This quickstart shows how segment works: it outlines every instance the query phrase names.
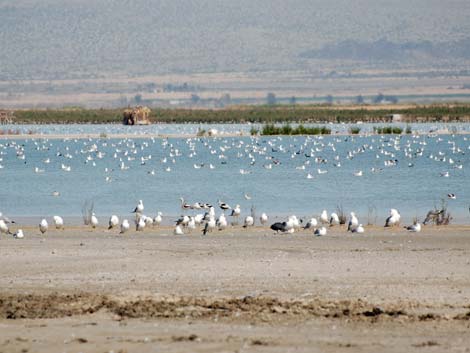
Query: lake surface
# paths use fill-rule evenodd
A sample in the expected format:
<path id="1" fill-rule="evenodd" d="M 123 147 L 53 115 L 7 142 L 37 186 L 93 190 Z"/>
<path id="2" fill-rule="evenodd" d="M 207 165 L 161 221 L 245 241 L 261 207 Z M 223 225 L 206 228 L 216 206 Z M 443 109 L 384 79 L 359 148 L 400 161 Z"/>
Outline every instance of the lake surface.
<path id="1" fill-rule="evenodd" d="M 48 135 L 63 134 L 103 134 L 107 135 L 120 134 L 143 135 L 194 135 L 200 130 L 208 130 L 213 128 L 222 134 L 232 134 L 240 132 L 248 134 L 252 128 L 261 130 L 264 125 L 259 123 L 247 124 L 209 124 L 205 123 L 197 124 L 166 124 L 163 123 L 144 126 L 125 126 L 121 124 L 46 124 L 42 125 L 34 124 L 8 124 L 0 125 L 0 130 L 6 131 L 10 130 L 25 134 L 31 133 Z M 395 123 L 392 125 L 400 127 L 404 130 L 409 126 L 414 132 L 427 133 L 430 131 L 445 130 L 452 132 L 470 133 L 470 124 L 466 123 L 417 123 L 413 124 Z M 391 126 L 391 124 L 376 123 L 372 124 L 367 123 L 351 124 L 339 124 L 327 123 L 325 124 L 304 124 L 304 126 L 326 126 L 331 129 L 333 134 L 338 133 L 340 134 L 347 133 L 351 127 L 359 127 L 362 133 L 373 133 L 374 127 Z M 289 124 L 294 127 L 299 124 Z"/>
<path id="2" fill-rule="evenodd" d="M 262 212 L 281 217 L 291 214 L 302 216 L 318 216 L 324 208 L 331 212 L 341 205 L 347 213 L 354 211 L 358 214 L 361 222 L 382 224 L 390 208 L 397 208 L 407 222 L 417 215 L 422 222 L 427 211 L 440 204 L 443 198 L 447 203 L 456 223 L 469 223 L 470 180 L 467 170 L 470 166 L 470 135 L 432 135 L 394 136 L 238 137 L 203 138 L 53 139 L 0 139 L 0 211 L 8 215 L 36 223 L 41 218 L 57 214 L 79 221 L 83 202 L 93 200 L 97 214 L 105 224 L 110 214 L 132 218 L 131 212 L 140 198 L 145 202 L 145 215 L 154 216 L 158 210 L 171 219 L 181 214 L 179 197 L 183 197 L 188 203 L 207 202 L 216 205 L 218 199 L 233 205 L 242 205 L 242 215 L 249 214 L 253 204 L 258 215 Z M 119 125 L 33 126 L 47 133 L 122 133 L 129 130 Z M 201 125 L 165 125 L 165 133 L 194 133 Z M 230 132 L 251 129 L 250 125 L 219 125 L 220 130 Z M 419 125 L 423 130 L 434 128 L 441 130 L 449 125 Z M 469 131 L 470 125 L 457 124 L 458 131 Z M 457 198 L 453 201 L 447 197 L 447 193 L 455 193 Z M 27 130 L 31 126 L 15 125 L 14 128 Z M 161 127 L 150 126 L 161 134 Z M 60 196 L 52 196 L 54 191 L 60 192 Z M 372 129 L 372 125 L 364 124 L 367 129 Z M 252 196 L 248 201 L 244 194 Z"/>

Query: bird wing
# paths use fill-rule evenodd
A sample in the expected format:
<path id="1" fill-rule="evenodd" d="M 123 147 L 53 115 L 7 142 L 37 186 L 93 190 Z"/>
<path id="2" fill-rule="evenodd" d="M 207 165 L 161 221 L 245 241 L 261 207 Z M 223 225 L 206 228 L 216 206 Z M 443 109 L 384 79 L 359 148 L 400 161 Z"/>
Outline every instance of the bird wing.
<path id="1" fill-rule="evenodd" d="M 388 227 L 390 225 L 390 221 L 392 217 L 393 216 L 389 216 L 386 220 L 385 227 Z"/>

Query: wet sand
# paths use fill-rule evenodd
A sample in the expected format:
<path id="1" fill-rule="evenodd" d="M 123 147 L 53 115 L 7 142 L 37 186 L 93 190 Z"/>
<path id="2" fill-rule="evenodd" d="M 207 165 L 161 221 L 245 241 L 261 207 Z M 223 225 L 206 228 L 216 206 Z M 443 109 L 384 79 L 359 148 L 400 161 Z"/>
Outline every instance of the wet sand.
<path id="1" fill-rule="evenodd" d="M 313 237 L 309 231 L 291 235 L 275 235 L 265 228 L 231 229 L 202 237 L 199 232 L 185 236 L 173 236 L 171 228 L 149 229 L 142 233 L 119 235 L 113 230 L 76 227 L 61 231 L 49 231 L 44 237 L 34 228 L 25 228 L 26 239 L 18 240 L 3 236 L 0 241 L 0 352 L 138 352 L 148 351 L 183 352 L 250 352 L 254 351 L 273 352 L 297 351 L 302 352 L 404 352 L 441 351 L 470 352 L 470 226 L 450 226 L 445 228 L 427 227 L 419 234 L 410 234 L 401 229 L 368 228 L 366 235 L 349 235 L 341 228 L 331 229 L 326 237 Z"/>

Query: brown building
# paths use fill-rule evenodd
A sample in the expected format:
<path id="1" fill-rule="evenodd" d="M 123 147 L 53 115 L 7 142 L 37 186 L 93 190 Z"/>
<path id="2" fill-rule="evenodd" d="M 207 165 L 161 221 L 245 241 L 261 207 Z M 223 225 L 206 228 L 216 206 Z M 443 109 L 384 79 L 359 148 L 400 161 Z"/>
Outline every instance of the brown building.
<path id="1" fill-rule="evenodd" d="M 146 125 L 150 124 L 149 116 L 151 111 L 148 107 L 138 106 L 137 107 L 131 108 L 124 110 L 123 115 L 123 124 L 126 125 Z"/>
<path id="2" fill-rule="evenodd" d="M 13 121 L 13 113 L 12 111 L 0 110 L 0 124 L 11 124 Z"/>

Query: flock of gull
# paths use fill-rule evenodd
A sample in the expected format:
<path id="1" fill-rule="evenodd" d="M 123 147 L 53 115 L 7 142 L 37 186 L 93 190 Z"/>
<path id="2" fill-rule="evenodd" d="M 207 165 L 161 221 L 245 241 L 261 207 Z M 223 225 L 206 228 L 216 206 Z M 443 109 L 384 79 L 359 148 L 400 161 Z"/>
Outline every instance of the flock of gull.
<path id="1" fill-rule="evenodd" d="M 220 216 L 216 217 L 215 207 L 208 203 L 200 203 L 188 204 L 181 197 L 181 208 L 183 212 L 187 211 L 196 213 L 190 214 L 183 214 L 175 221 L 173 235 L 180 235 L 190 234 L 199 228 L 203 235 L 215 230 L 222 231 L 230 227 L 235 227 L 239 224 L 238 219 L 241 215 L 241 209 L 239 204 L 232 208 L 226 203 L 218 201 L 218 206 L 221 210 Z M 327 210 L 323 210 L 319 217 L 311 217 L 305 221 L 294 215 L 289 216 L 286 221 L 272 223 L 269 228 L 275 232 L 287 233 L 291 234 L 302 229 L 312 231 L 315 236 L 327 236 L 327 227 L 339 226 L 346 223 L 344 216 L 333 212 L 329 216 Z M 158 212 L 154 218 L 144 215 L 144 203 L 140 199 L 133 212 L 134 216 L 135 232 L 141 232 L 150 227 L 160 226 L 162 222 L 162 212 Z M 10 232 L 10 224 L 15 224 L 16 222 L 5 216 L 0 211 L 0 235 L 6 234 L 18 239 L 24 238 L 24 231 L 20 227 L 14 232 Z M 120 220 L 117 215 L 110 215 L 107 230 L 118 229 L 121 235 L 131 230 L 131 222 L 127 219 Z M 365 233 L 364 227 L 359 221 L 355 213 L 351 211 L 346 231 L 353 233 Z M 395 209 L 391 209 L 390 214 L 385 221 L 385 227 L 392 227 L 400 225 L 401 214 Z M 242 227 L 247 228 L 255 226 L 255 211 L 252 207 L 250 215 L 245 216 Z M 99 226 L 99 221 L 94 212 L 84 223 L 94 229 Z M 57 230 L 65 229 L 63 217 L 55 215 L 52 219 L 54 226 Z M 49 223 L 45 217 L 39 222 L 39 232 L 44 235 L 49 229 Z M 416 220 L 412 225 L 405 227 L 409 232 L 421 232 L 421 224 Z M 260 225 L 265 226 L 269 220 L 267 214 L 263 212 L 259 218 Z M 230 224 L 227 217 L 232 219 Z M 205 212 L 198 213 L 201 209 Z"/>
<path id="2" fill-rule="evenodd" d="M 51 178 L 66 178 L 78 169 L 91 167 L 96 169 L 97 185 L 128 180 L 129 170 L 140 171 L 132 178 L 139 178 L 138 183 L 153 191 L 157 182 L 144 178 L 163 173 L 172 173 L 184 163 L 186 169 L 202 169 L 216 173 L 224 167 L 224 178 L 236 179 L 259 172 L 272 173 L 277 170 L 271 177 L 272 183 L 276 183 L 276 177 L 287 174 L 311 180 L 333 180 L 336 172 L 347 168 L 348 178 L 360 178 L 369 174 L 384 174 L 397 166 L 411 170 L 419 163 L 437 163 L 425 171 L 438 178 L 450 178 L 457 173 L 461 176 L 467 160 L 465 154 L 470 148 L 467 136 L 424 134 L 408 135 L 339 136 L 273 137 L 256 136 L 250 137 L 223 137 L 207 138 L 193 137 L 173 139 L 162 138 L 134 139 L 130 138 L 114 139 L 68 139 L 54 140 L 49 138 L 0 141 L 0 173 L 12 168 L 19 172 L 21 167 L 40 175 L 51 174 Z M 186 212 L 176 222 L 174 234 L 184 234 L 202 226 L 203 234 L 218 229 L 224 229 L 232 224 L 237 224 L 242 213 L 239 205 L 232 207 L 221 201 L 214 207 L 208 203 L 187 203 L 181 198 L 181 208 Z M 328 227 L 346 223 L 345 217 L 334 212 L 328 215 L 326 209 L 316 218 L 306 219 L 290 216 L 285 221 L 273 223 L 271 227 L 274 231 L 291 233 L 298 229 L 311 229 L 318 235 L 326 235 Z M 114 214 L 109 220 L 110 229 L 119 228 L 122 233 L 129 231 L 134 223 L 138 232 L 148 227 L 161 225 L 162 211 L 152 218 L 143 214 L 143 203 L 139 202 L 135 210 L 135 219 L 121 220 Z M 258 219 L 252 211 L 242 222 L 245 228 L 253 226 L 258 220 L 261 225 L 267 225 L 268 217 L 264 212 Z M 352 212 L 349 217 L 348 232 L 363 233 L 365 228 L 358 221 L 356 214 Z M 64 191 L 52 184 L 49 194 L 58 199 Z M 8 234 L 8 219 L 2 216 L 0 220 L 0 231 Z M 392 209 L 390 213 L 391 225 L 398 223 L 400 218 L 398 211 Z M 51 220 L 55 228 L 61 229 L 64 224 L 62 217 L 56 216 Z M 451 190 L 440 190 L 442 194 L 455 201 L 457 195 Z M 93 213 L 87 223 L 94 227 L 99 225 L 97 216 Z M 49 225 L 48 220 L 42 219 L 39 231 L 46 232 Z M 187 182 L 204 184 L 204 180 L 197 180 L 199 171 L 188 176 L 196 179 Z M 418 223 L 411 226 L 410 231 L 420 231 Z M 189 190 L 170 190 L 174 193 L 189 193 Z M 207 180 L 208 195 L 214 195 Z M 220 208 L 222 213 L 216 217 L 216 207 Z M 228 199 L 223 191 L 218 197 Z M 258 192 L 255 185 L 250 191 Z M 245 200 L 252 197 L 245 193 Z M 19 232 L 16 237 L 20 237 L 24 234 Z M 87 188 L 76 187 L 80 191 Z M 72 182 L 81 182 L 79 178 Z M 367 159 L 360 158 L 367 155 Z"/>
<path id="3" fill-rule="evenodd" d="M 430 160 L 442 163 L 441 168 L 438 172 L 440 177 L 450 177 L 452 173 L 451 169 L 458 170 L 463 169 L 463 164 L 460 158 L 470 147 L 467 143 L 467 136 L 463 137 L 463 142 L 468 146 L 461 146 L 452 138 L 446 141 L 439 135 L 417 135 L 408 136 L 396 135 L 374 136 L 361 144 L 351 144 L 352 148 L 339 151 L 339 146 L 345 142 L 360 142 L 362 138 L 370 136 L 333 136 L 327 142 L 323 136 L 307 136 L 304 140 L 295 138 L 289 140 L 282 136 L 273 137 L 229 138 L 219 137 L 209 139 L 196 137 L 184 138 L 174 140 L 153 138 L 141 141 L 128 138 L 118 140 L 96 139 L 61 139 L 62 146 L 56 145 L 49 138 L 25 140 L 21 142 L 13 140 L 0 144 L 0 169 L 7 168 L 3 157 L 10 149 L 24 165 L 30 165 L 26 149 L 31 142 L 29 153 L 42 153 L 44 157 L 39 160 L 35 158 L 31 167 L 35 173 L 42 174 L 51 171 L 50 165 L 66 173 L 73 170 L 72 161 L 77 159 L 84 164 L 99 168 L 100 161 L 111 158 L 114 166 L 104 168 L 106 182 L 111 182 L 113 172 L 129 170 L 137 165 L 144 167 L 148 175 L 155 175 L 161 171 L 172 172 L 179 159 L 186 158 L 193 160 L 192 165 L 193 169 L 218 169 L 217 164 L 226 165 L 232 157 L 249 163 L 238 169 L 241 175 L 251 174 L 254 170 L 255 165 L 260 165 L 265 169 L 270 170 L 286 162 L 283 156 L 299 162 L 294 169 L 305 172 L 306 179 L 315 179 L 315 174 L 322 175 L 331 172 L 333 168 L 341 168 L 344 160 L 352 160 L 369 151 L 377 161 L 369 169 L 370 174 L 383 172 L 384 168 L 397 166 L 402 156 L 409 168 L 414 167 L 415 161 L 424 156 Z M 149 149 L 159 141 L 163 154 L 158 161 L 154 161 L 155 154 Z M 438 151 L 425 154 L 428 141 L 443 145 Z M 355 169 L 351 175 L 358 177 L 364 176 L 367 171 L 363 169 Z"/>

